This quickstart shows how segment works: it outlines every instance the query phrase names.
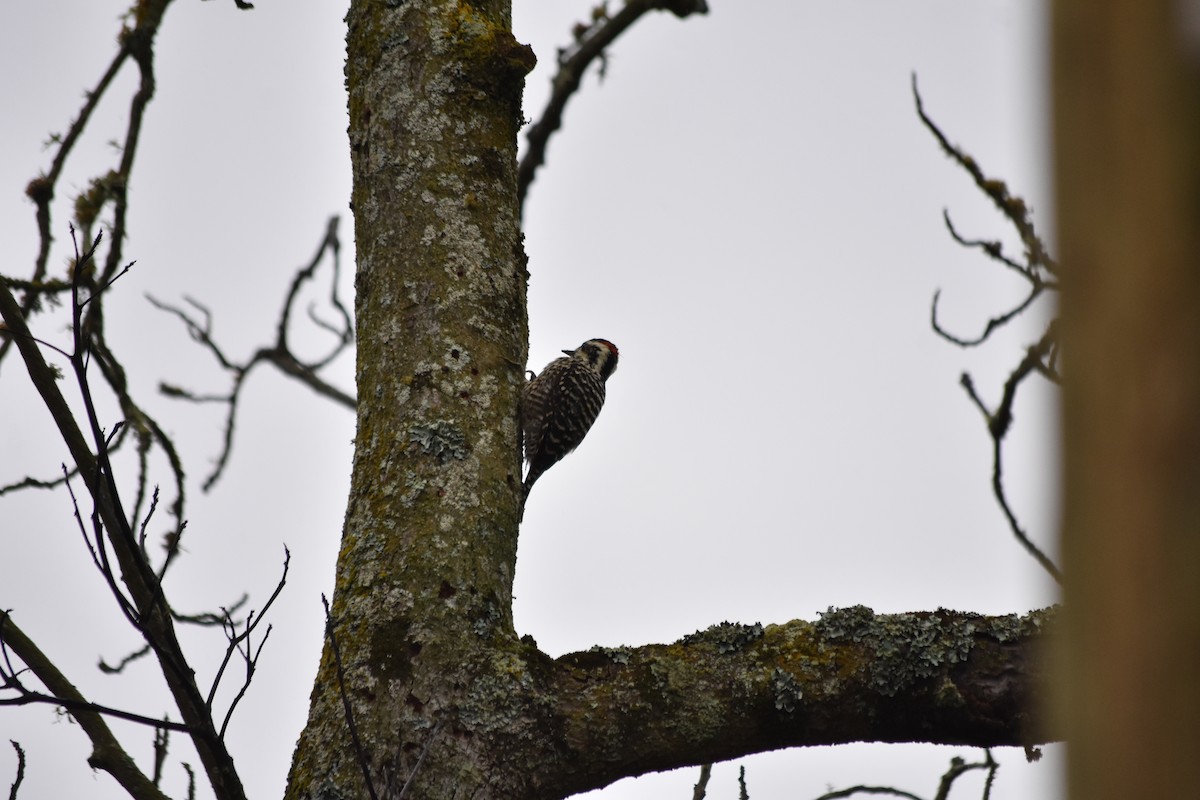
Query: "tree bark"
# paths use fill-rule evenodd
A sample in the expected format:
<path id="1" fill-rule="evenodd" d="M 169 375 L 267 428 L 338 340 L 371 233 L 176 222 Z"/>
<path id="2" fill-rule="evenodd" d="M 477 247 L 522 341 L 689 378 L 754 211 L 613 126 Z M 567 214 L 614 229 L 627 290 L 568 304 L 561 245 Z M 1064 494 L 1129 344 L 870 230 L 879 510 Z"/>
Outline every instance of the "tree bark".
<path id="1" fill-rule="evenodd" d="M 532 53 L 512 38 L 507 4 L 357 0 L 348 14 L 348 77 L 357 252 L 358 424 L 351 490 L 337 570 L 332 626 L 341 656 L 341 671 L 328 641 L 289 778 L 287 798 L 559 798 L 631 775 L 788 746 L 865 740 L 1030 745 L 1048 736 L 1027 714 L 1045 685 L 1036 647 L 1052 614 L 991 618 L 952 612 L 881 616 L 861 608 L 830 612 L 817 621 L 765 627 L 722 624 L 670 645 L 600 649 L 552 660 L 514 630 L 511 613 L 520 477 L 517 413 L 527 349 L 526 275 L 516 209 L 516 142 L 523 77 L 534 62 Z"/>
<path id="2" fill-rule="evenodd" d="M 1062 277 L 1064 355 L 1067 359 L 1064 393 L 1064 538 L 1066 650 L 1058 686 L 1068 738 L 1070 796 L 1081 799 L 1191 796 L 1200 784 L 1200 686 L 1195 679 L 1200 653 L 1200 169 L 1200 16 L 1196 4 L 1163 0 L 1059 0 L 1053 17 L 1055 141 Z"/>
<path id="3" fill-rule="evenodd" d="M 516 201 L 516 144 L 524 77 L 534 64 L 533 52 L 513 39 L 508 2 L 458 3 L 444 0 L 358 1 L 348 11 L 347 64 L 356 249 L 357 427 L 352 483 L 337 570 L 333 614 L 349 700 L 380 796 L 395 796 L 422 764 L 408 797 L 469 796 L 488 784 L 502 755 L 489 749 L 480 729 L 495 727 L 521 698 L 479 694 L 482 678 L 519 664 L 511 611 L 520 473 L 517 410 L 527 352 L 526 277 Z M 287 797 L 367 797 L 339 695 L 339 680 L 327 642 L 311 703 L 310 718 L 295 753 Z"/>

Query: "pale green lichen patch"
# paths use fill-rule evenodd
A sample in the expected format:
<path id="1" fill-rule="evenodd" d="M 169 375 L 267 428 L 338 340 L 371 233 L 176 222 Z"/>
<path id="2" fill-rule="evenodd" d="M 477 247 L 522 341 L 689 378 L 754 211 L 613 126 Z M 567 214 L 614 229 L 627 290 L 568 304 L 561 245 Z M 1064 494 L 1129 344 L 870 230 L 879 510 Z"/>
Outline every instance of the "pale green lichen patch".
<path id="1" fill-rule="evenodd" d="M 904 614 L 877 615 L 866 607 L 857 606 L 844 609 L 828 609 L 814 625 L 814 631 L 832 646 L 843 641 L 865 646 L 873 655 L 864 662 L 869 685 L 885 696 L 892 697 L 921 680 L 936 676 L 945 666 L 965 662 L 975 645 L 978 636 L 983 635 L 1002 641 L 1022 635 L 1029 630 L 1030 618 L 1006 617 L 997 626 L 982 616 L 941 611 Z"/>
<path id="2" fill-rule="evenodd" d="M 470 453 L 465 438 L 455 424 L 442 420 L 436 420 L 430 423 L 409 427 L 409 440 L 417 445 L 424 454 L 434 457 L 441 463 L 446 464 L 450 459 L 463 460 Z"/>

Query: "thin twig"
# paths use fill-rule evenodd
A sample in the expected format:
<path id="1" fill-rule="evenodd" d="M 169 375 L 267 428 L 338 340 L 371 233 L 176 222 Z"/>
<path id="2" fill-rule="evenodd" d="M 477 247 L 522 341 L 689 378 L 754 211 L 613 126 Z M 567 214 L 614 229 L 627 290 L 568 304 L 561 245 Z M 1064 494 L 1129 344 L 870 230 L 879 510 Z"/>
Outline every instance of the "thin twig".
<path id="1" fill-rule="evenodd" d="M 164 764 L 168 754 L 169 746 L 169 730 L 159 728 L 154 733 L 153 747 L 154 757 L 154 767 L 152 780 L 155 786 L 160 786 L 162 777 Z"/>
<path id="2" fill-rule="evenodd" d="M 977 346 L 985 342 L 995 330 L 1005 325 L 1029 308 L 1044 290 L 1040 287 L 1035 287 L 1018 305 L 1001 315 L 989 318 L 982 333 L 978 336 L 970 339 L 962 338 L 950 333 L 942 327 L 938 320 L 938 304 L 940 297 L 940 290 L 934 292 L 931 310 L 931 325 L 935 333 L 944 339 L 960 347 L 967 348 Z"/>
<path id="3" fill-rule="evenodd" d="M 141 631 L 140 622 L 135 604 L 124 593 L 116 581 L 114 573 L 108 559 L 107 551 L 101 525 L 98 517 L 94 512 L 91 518 L 93 531 L 90 536 L 84 522 L 73 487 L 68 480 L 66 486 L 77 525 L 94 565 L 106 582 L 124 616 L 135 628 Z M 64 475 L 68 471 L 64 463 L 63 468 Z"/>
<path id="4" fill-rule="evenodd" d="M 238 649 L 242 653 L 246 672 L 243 682 L 227 710 L 218 733 L 223 739 L 236 708 L 247 692 L 255 674 L 258 660 L 274 627 L 269 624 L 257 648 L 252 648 L 248 629 L 244 650 Z"/>
<path id="5" fill-rule="evenodd" d="M 973 158 L 951 143 L 942 131 L 925 112 L 917 84 L 917 78 L 914 72 L 912 78 L 912 89 L 918 115 L 922 122 L 935 137 L 944 152 L 970 174 L 976 184 L 995 204 L 1000 211 L 1015 226 L 1026 249 L 1030 269 L 1035 271 L 1042 268 L 1053 274 L 1057 274 L 1057 264 L 1046 250 L 1041 238 L 1037 233 L 1027 205 L 1021 198 L 1010 194 L 1004 181 L 987 177 Z"/>
<path id="6" fill-rule="evenodd" d="M 999 767 L 999 763 L 995 761 L 991 753 L 990 749 L 985 750 L 986 756 L 985 764 L 987 771 L 987 775 L 985 779 L 984 790 L 982 796 L 982 800 L 990 800 L 992 790 Z"/>
<path id="7" fill-rule="evenodd" d="M 98 703 L 61 697 L 29 689 L 20 683 L 16 675 L 5 674 L 1 676 L 4 681 L 4 689 L 16 690 L 18 695 L 0 698 L 0 706 L 21 706 L 37 704 L 50 705 L 66 710 L 74 717 L 85 711 L 139 724 L 158 729 L 167 729 L 190 733 L 194 732 L 186 725 L 165 719 L 161 720 Z M 0 639 L 0 646 L 5 645 L 4 641 Z"/>
<path id="8" fill-rule="evenodd" d="M 706 794 L 707 786 L 711 776 L 712 768 L 712 763 L 701 764 L 699 778 L 693 789 L 693 800 L 704 800 Z"/>
<path id="9" fill-rule="evenodd" d="M 53 489 L 62 486 L 71 475 L 78 474 L 73 470 L 65 476 L 49 480 L 40 479 L 28 476 L 18 481 L 0 487 L 0 497 L 9 492 L 30 488 L 39 489 Z"/>
<path id="10" fill-rule="evenodd" d="M 968 239 L 962 236 L 953 225 L 948 210 L 943 209 L 943 220 L 952 238 L 963 247 L 970 249 L 979 249 L 991 259 L 998 261 L 1031 283 L 1046 289 L 1058 290 L 1059 286 L 1058 281 L 1052 278 L 1046 278 L 1031 264 L 1023 264 L 1005 254 L 1002 243 L 995 240 L 980 240 Z"/>
<path id="11" fill-rule="evenodd" d="M 17 757 L 17 767 L 14 780 L 10 787 L 9 800 L 17 800 L 19 789 L 23 781 L 24 777 L 26 762 L 24 750 L 16 740 L 9 740 L 16 753 Z"/>
<path id="12" fill-rule="evenodd" d="M 424 761 L 430 750 L 434 741 L 445 723 L 445 719 L 439 719 L 438 721 L 428 733 L 426 740 L 419 755 L 417 760 L 409 774 L 397 797 L 397 800 L 404 800 L 417 775 L 421 769 Z"/>
<path id="13" fill-rule="evenodd" d="M 51 206 L 58 182 L 68 158 L 86 127 L 95 109 L 131 53 L 123 42 L 94 89 L 85 93 L 85 102 L 64 136 L 54 138 L 58 146 L 49 170 L 30 181 L 25 192 L 35 205 L 35 217 L 39 235 L 39 247 L 31 279 L 15 285 L 26 293 L 19 305 L 21 315 L 25 317 L 38 309 L 42 294 L 63 292 L 69 287 L 63 281 L 44 281 L 53 238 L 51 231 Z M 0 341 L 0 362 L 7 353 L 11 340 Z"/>
<path id="14" fill-rule="evenodd" d="M 859 794 L 872 795 L 886 795 L 913 800 L 925 800 L 918 795 L 892 787 L 880 786 L 859 785 L 844 789 L 833 791 L 821 795 L 814 800 L 838 800 Z"/>
<path id="15" fill-rule="evenodd" d="M 988 748 L 985 752 L 985 761 L 967 764 L 961 757 L 954 757 L 948 770 L 941 778 L 934 800 L 947 800 L 954 783 L 959 777 L 973 770 L 984 769 L 988 771 L 984 791 L 983 800 L 987 800 L 991 783 L 999 766 Z"/>
<path id="16" fill-rule="evenodd" d="M 939 291 L 934 294 L 931 310 L 931 326 L 937 335 L 960 347 L 974 347 L 988 340 L 993 332 L 1024 313 L 1047 291 L 1058 291 L 1059 285 L 1054 277 L 1057 267 L 1036 231 L 1027 206 L 1021 198 L 1010 194 L 1004 182 L 985 176 L 975 159 L 953 144 L 925 112 L 914 73 L 912 80 L 912 89 L 918 117 L 937 140 L 942 150 L 971 175 L 977 186 L 987 195 L 1016 230 L 1025 248 L 1024 263 L 1005 255 L 1000 241 L 966 239 L 955 229 L 948 212 L 943 212 L 944 221 L 952 238 L 964 248 L 979 250 L 1006 269 L 1015 272 L 1029 284 L 1029 290 L 1024 299 L 1002 314 L 989 318 L 980 334 L 973 338 L 958 337 L 945 330 L 938 321 Z M 1013 534 L 1032 557 L 1058 582 L 1062 581 L 1061 571 L 1032 540 L 1020 524 L 1008 500 L 1003 481 L 1003 442 L 1012 422 L 1016 392 L 1023 381 L 1034 372 L 1055 383 L 1060 382 L 1056 364 L 1058 349 L 1055 322 L 1051 322 L 1042 338 L 1028 349 L 1024 357 L 1005 382 L 1001 401 L 993 412 L 978 394 L 969 374 L 964 373 L 959 382 L 985 419 L 993 447 L 992 490 Z"/>
<path id="17" fill-rule="evenodd" d="M 937 140 L 942 150 L 967 172 L 1013 226 L 1025 247 L 1025 262 L 1021 263 L 1005 254 L 1000 241 L 964 238 L 955 228 L 947 211 L 943 210 L 943 220 L 952 238 L 964 248 L 980 250 L 989 258 L 1016 273 L 1030 285 L 1026 297 L 1008 311 L 990 318 L 979 336 L 972 338 L 959 337 L 948 332 L 939 324 L 937 311 L 940 292 L 935 292 L 931 312 L 931 326 L 938 335 L 960 347 L 974 347 L 986 341 L 995 330 L 1007 324 L 1025 311 L 1047 290 L 1058 290 L 1058 282 L 1052 277 L 1056 267 L 1035 229 L 1026 203 L 1019 197 L 1011 195 L 1003 181 L 987 177 L 973 157 L 951 143 L 925 111 L 914 74 L 912 78 L 912 89 L 918 115 L 921 121 Z"/>
<path id="18" fill-rule="evenodd" d="M 296 379 L 320 395 L 350 409 L 356 408 L 356 398 L 324 380 L 318 373 L 344 353 L 354 340 L 353 321 L 338 292 L 340 277 L 340 241 L 337 234 L 339 218 L 335 216 L 328 221 L 324 235 L 309 263 L 297 271 L 290 284 L 276 328 L 275 341 L 271 346 L 257 349 L 249 359 L 240 363 L 229 357 L 214 338 L 211 311 L 193 298 L 183 298 L 200 315 L 199 319 L 190 312 L 147 295 L 149 302 L 157 308 L 174 316 L 184 324 L 190 337 L 204 348 L 231 378 L 231 389 L 225 394 L 198 393 L 166 382 L 160 383 L 160 392 L 170 397 L 197 403 L 219 403 L 226 406 L 221 448 L 212 470 L 202 483 L 202 490 L 209 491 L 224 473 L 231 459 L 241 393 L 252 370 L 260 363 L 271 364 L 285 374 Z M 309 316 L 319 328 L 336 335 L 335 345 L 317 360 L 305 361 L 296 356 L 290 345 L 289 333 L 295 305 L 305 284 L 311 280 L 328 253 L 332 264 L 329 303 L 340 317 L 340 325 L 333 325 L 319 321 L 310 309 Z"/>
<path id="19" fill-rule="evenodd" d="M 97 668 L 102 672 L 106 674 L 119 674 L 131 663 L 149 654 L 151 650 L 149 645 L 143 645 L 142 647 L 129 653 L 124 656 L 114 665 L 110 665 L 102 657 L 98 661 Z"/>
<path id="20" fill-rule="evenodd" d="M 979 395 L 970 376 L 964 373 L 959 381 L 971 400 L 984 416 L 993 446 L 993 463 L 992 484 L 993 492 L 1014 536 L 1025 549 L 1058 583 L 1062 583 L 1062 573 L 1057 566 L 1030 538 L 1017 519 L 1008 500 L 1003 479 L 1003 442 L 1013 420 L 1013 408 L 1018 388 L 1031 373 L 1043 374 L 1039 367 L 1056 345 L 1056 326 L 1052 323 L 1040 341 L 1028 350 L 1025 356 L 1006 381 L 1001 401 L 996 411 L 990 411 Z"/>
<path id="21" fill-rule="evenodd" d="M 575 36 L 576 42 L 571 48 L 560 52 L 558 72 L 552 80 L 552 93 L 540 119 L 530 127 L 526 135 L 528 146 L 518 166 L 518 206 L 523 209 L 528 190 L 538 170 L 545 162 L 548 142 L 563 124 L 563 113 L 570 98 L 578 91 L 584 74 L 593 61 L 603 58 L 604 49 L 648 11 L 669 10 L 681 19 L 693 14 L 705 14 L 708 10 L 706 0 L 628 0 L 619 12 L 611 17 L 604 15 L 593 20 L 592 24 L 577 29 Z"/>
<path id="22" fill-rule="evenodd" d="M 352 707 L 345 686 L 345 675 L 335 632 L 335 624 L 326 595 L 322 594 L 321 598 L 325 614 L 325 631 L 330 643 L 331 652 L 333 656 L 339 692 L 343 705 L 344 713 L 355 754 L 361 769 L 366 787 L 371 800 L 378 800 L 370 770 L 370 764 L 358 734 Z M 408 783 L 407 782 L 398 797 L 403 798 Z"/>
<path id="23" fill-rule="evenodd" d="M 188 781 L 187 800 L 195 800 L 196 794 L 196 778 L 195 773 L 189 762 L 181 762 L 181 765 L 187 775 Z"/>
<path id="24" fill-rule="evenodd" d="M 251 636 L 267 614 L 286 584 L 290 562 L 290 551 L 285 545 L 285 556 L 281 577 L 256 619 L 253 611 L 248 615 L 242 633 L 235 634 L 236 628 L 231 616 L 226 614 L 229 641 L 224 658 L 214 678 L 205 704 L 211 709 L 213 701 L 224 672 L 234 652 L 239 652 L 242 656 L 246 669 L 246 675 L 242 684 L 227 710 L 218 734 L 223 738 L 234 711 L 248 689 L 253 678 L 257 663 L 271 630 L 269 625 L 257 649 L 251 648 Z"/>

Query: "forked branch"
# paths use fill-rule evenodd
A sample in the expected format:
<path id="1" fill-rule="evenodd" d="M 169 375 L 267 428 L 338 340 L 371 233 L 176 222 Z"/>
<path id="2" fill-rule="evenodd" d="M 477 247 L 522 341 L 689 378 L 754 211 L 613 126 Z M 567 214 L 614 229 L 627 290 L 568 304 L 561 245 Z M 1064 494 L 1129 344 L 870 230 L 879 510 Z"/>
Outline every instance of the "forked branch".
<path id="1" fill-rule="evenodd" d="M 239 362 L 227 355 L 214 338 L 211 313 L 204 305 L 190 298 L 184 299 L 194 310 L 188 311 L 148 296 L 149 301 L 158 308 L 175 316 L 184 324 L 191 338 L 202 346 L 232 379 L 230 391 L 222 394 L 199 393 L 166 382 L 160 383 L 160 391 L 168 396 L 196 403 L 218 403 L 227 407 L 221 450 L 215 466 L 202 485 L 205 491 L 211 489 L 228 465 L 232 452 L 239 401 L 247 379 L 254 368 L 261 364 L 270 364 L 319 394 L 349 409 L 356 406 L 356 398 L 323 379 L 319 373 L 348 350 L 354 341 L 353 319 L 338 294 L 341 273 L 338 228 L 339 217 L 329 219 L 325 233 L 312 259 L 296 273 L 289 288 L 276 328 L 275 341 L 269 346 L 259 348 L 248 360 Z M 328 256 L 331 263 L 331 273 L 328 304 L 336 317 L 334 323 L 321 319 L 311 306 L 308 311 L 309 320 L 319 328 L 333 335 L 336 340 L 326 353 L 314 359 L 303 359 L 294 352 L 289 339 L 295 308 L 304 286 L 313 280 L 318 268 Z"/>
<path id="2" fill-rule="evenodd" d="M 1021 198 L 1011 194 L 1004 182 L 987 176 L 974 158 L 952 143 L 925 111 L 914 74 L 912 86 L 918 117 L 937 140 L 942 150 L 971 176 L 975 183 L 994 203 L 1019 236 L 1024 248 L 1023 258 L 1019 260 L 1008 255 L 999 241 L 964 238 L 953 225 L 948 212 L 944 212 L 944 220 L 951 237 L 964 248 L 981 252 L 992 262 L 1019 276 L 1028 288 L 1024 298 L 1006 311 L 988 319 L 980 335 L 970 338 L 959 337 L 946 331 L 938 321 L 939 292 L 935 292 L 931 308 L 931 326 L 937 335 L 959 347 L 968 348 L 982 344 L 997 330 L 1027 312 L 1041 296 L 1058 291 L 1057 266 L 1035 229 L 1028 206 Z M 1059 384 L 1056 324 L 1052 321 L 1039 341 L 1028 348 L 1025 355 L 1005 382 L 1001 399 L 995 409 L 989 409 L 979 394 L 970 375 L 963 372 L 960 382 L 971 400 L 983 415 L 992 441 L 992 489 L 1012 533 L 1024 549 L 1058 582 L 1062 581 L 1061 571 L 1040 547 L 1036 545 L 1019 521 L 1009 501 L 1003 479 L 1003 444 L 1013 419 L 1013 411 L 1018 389 L 1029 376 L 1036 374 Z"/>

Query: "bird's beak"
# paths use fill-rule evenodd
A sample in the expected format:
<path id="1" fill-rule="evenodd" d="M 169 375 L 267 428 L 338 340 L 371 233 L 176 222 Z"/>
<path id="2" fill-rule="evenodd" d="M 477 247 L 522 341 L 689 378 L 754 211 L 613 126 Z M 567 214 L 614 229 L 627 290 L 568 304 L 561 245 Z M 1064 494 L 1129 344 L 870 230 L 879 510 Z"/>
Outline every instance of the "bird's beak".
<path id="1" fill-rule="evenodd" d="M 561 352 L 567 355 L 573 355 L 574 351 L 569 349 L 563 349 Z"/>

